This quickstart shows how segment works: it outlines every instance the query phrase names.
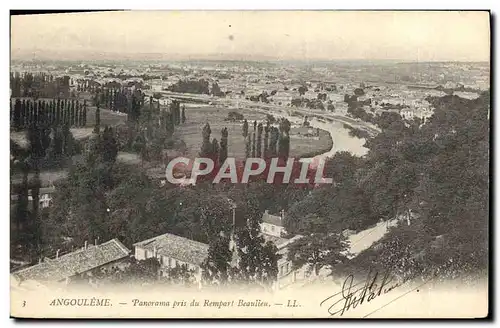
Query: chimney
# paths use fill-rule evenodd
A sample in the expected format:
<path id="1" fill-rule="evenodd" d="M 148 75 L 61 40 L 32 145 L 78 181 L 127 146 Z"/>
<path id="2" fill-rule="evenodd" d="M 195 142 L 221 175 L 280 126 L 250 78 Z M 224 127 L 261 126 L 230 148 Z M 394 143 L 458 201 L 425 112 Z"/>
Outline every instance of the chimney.
<path id="1" fill-rule="evenodd" d="M 280 212 L 280 221 L 283 221 L 284 219 L 284 210 L 283 208 Z"/>
<path id="2" fill-rule="evenodd" d="M 95 242 L 95 244 L 93 245 L 97 246 L 98 244 L 98 240 L 96 237 Z"/>
<path id="3" fill-rule="evenodd" d="M 268 209 L 266 209 L 264 213 L 266 215 L 268 215 L 269 211 L 268 213 Z"/>
<path id="4" fill-rule="evenodd" d="M 56 259 L 58 259 L 59 255 L 60 249 L 57 249 L 56 254 Z"/>
<path id="5" fill-rule="evenodd" d="M 88 241 L 86 240 L 85 239 L 84 248 L 86 250 L 88 246 Z"/>
<path id="6" fill-rule="evenodd" d="M 155 257 L 156 259 L 157 255 L 157 249 L 156 244 L 153 248 L 153 257 Z"/>

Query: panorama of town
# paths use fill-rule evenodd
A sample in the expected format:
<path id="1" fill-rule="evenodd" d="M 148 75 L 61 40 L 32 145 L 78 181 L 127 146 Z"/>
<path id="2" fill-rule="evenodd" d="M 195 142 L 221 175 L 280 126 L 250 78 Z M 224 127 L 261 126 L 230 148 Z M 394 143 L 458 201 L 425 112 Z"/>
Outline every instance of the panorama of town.
<path id="1" fill-rule="evenodd" d="M 11 213 L 11 287 L 21 290 L 88 288 L 107 289 L 120 285 L 143 289 L 159 287 L 209 289 L 226 285 L 269 290 L 297 288 L 334 280 L 371 268 L 389 268 L 400 279 L 430 275 L 439 269 L 444 280 L 487 271 L 487 254 L 490 76 L 489 63 L 459 62 L 323 61 L 133 61 L 48 61 L 34 60 L 12 61 L 10 77 Z M 333 179 L 333 184 L 284 183 L 279 176 L 271 183 L 266 182 L 267 172 L 250 177 L 250 183 L 212 183 L 213 176 L 199 176 L 196 184 L 171 184 L 164 173 L 169 162 L 176 157 L 210 157 L 218 168 L 228 158 L 235 158 L 239 166 L 246 158 L 280 159 L 285 166 L 287 159 L 326 159 L 323 175 Z M 189 177 L 190 167 L 176 166 L 175 177 Z"/>

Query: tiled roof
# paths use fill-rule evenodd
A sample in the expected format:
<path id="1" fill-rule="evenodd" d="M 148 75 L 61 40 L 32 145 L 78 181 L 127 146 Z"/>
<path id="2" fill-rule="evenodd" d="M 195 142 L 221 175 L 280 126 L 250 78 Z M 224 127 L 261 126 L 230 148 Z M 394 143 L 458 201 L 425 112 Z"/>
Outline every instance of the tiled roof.
<path id="1" fill-rule="evenodd" d="M 153 252 L 156 247 L 157 256 L 166 256 L 180 261 L 200 266 L 208 256 L 209 245 L 168 233 L 146 240 L 133 244 L 135 245 Z"/>
<path id="2" fill-rule="evenodd" d="M 288 241 L 288 239 L 271 235 L 263 233 L 261 234 L 265 241 L 270 241 L 276 245 L 276 247 L 280 248 L 280 246 Z"/>
<path id="3" fill-rule="evenodd" d="M 265 211 L 262 218 L 263 222 L 271 224 L 278 226 L 283 226 L 283 224 L 280 216 L 272 215 L 266 212 Z"/>
<path id="4" fill-rule="evenodd" d="M 113 239 L 109 241 L 96 246 L 92 245 L 87 246 L 87 250 L 83 248 L 73 252 L 63 255 L 56 259 L 51 259 L 45 258 L 44 262 L 18 271 L 13 273 L 14 276 L 22 280 L 51 281 L 60 281 L 68 277 L 85 272 L 117 260 L 127 257 L 130 252 L 118 239 Z"/>

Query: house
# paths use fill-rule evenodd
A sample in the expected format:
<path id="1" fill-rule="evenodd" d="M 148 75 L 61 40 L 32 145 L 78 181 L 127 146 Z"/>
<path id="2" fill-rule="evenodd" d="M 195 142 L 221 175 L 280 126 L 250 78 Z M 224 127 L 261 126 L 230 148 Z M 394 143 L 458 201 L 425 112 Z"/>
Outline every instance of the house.
<path id="1" fill-rule="evenodd" d="M 44 187 L 39 189 L 39 204 L 41 208 L 47 208 L 51 206 L 52 205 L 53 197 L 54 192 L 55 194 L 55 189 L 54 185 L 49 187 Z M 32 203 L 33 199 L 31 188 L 28 192 L 28 201 Z M 15 201 L 14 202 L 18 200 L 19 196 L 18 194 L 11 194 L 11 201 Z"/>
<path id="2" fill-rule="evenodd" d="M 21 286 L 26 283 L 33 284 L 34 282 L 45 285 L 48 284 L 67 284 L 77 277 L 92 277 L 99 269 L 101 271 L 120 267 L 129 256 L 130 250 L 126 247 L 117 239 L 113 239 L 101 244 L 90 245 L 86 242 L 82 249 L 59 256 L 59 250 L 56 254 L 55 258 L 51 259 L 46 257 L 37 264 L 17 271 L 11 274 L 11 277 L 17 286 Z"/>
<path id="3" fill-rule="evenodd" d="M 287 256 L 288 252 L 288 246 L 295 241 L 301 238 L 301 235 L 297 235 L 291 238 L 283 238 L 286 234 L 284 226 L 284 211 L 282 210 L 279 216 L 269 214 L 267 209 L 262 216 L 262 223 L 260 224 L 261 234 L 265 241 L 270 241 L 277 247 L 280 257 L 277 264 L 278 266 L 278 277 L 275 288 L 281 288 L 293 283 L 298 279 L 305 278 L 303 270 L 292 270 L 292 262 L 288 260 Z"/>
<path id="4" fill-rule="evenodd" d="M 163 234 L 134 244 L 134 257 L 138 260 L 144 260 L 150 258 L 157 258 L 161 266 L 162 273 L 166 273 L 168 269 L 183 265 L 187 265 L 187 268 L 194 271 L 194 275 L 197 281 L 201 281 L 201 265 L 208 256 L 209 245 L 169 233 Z"/>
<path id="5" fill-rule="evenodd" d="M 39 197 L 40 206 L 43 208 L 47 208 L 51 206 L 52 205 L 53 195 L 55 191 L 55 187 L 51 186 L 53 187 L 40 188 L 40 199 Z"/>
<path id="6" fill-rule="evenodd" d="M 284 210 L 281 211 L 279 216 L 270 214 L 266 209 L 262 217 L 262 223 L 260 223 L 261 233 L 277 237 L 280 237 L 286 233 L 284 227 Z"/>

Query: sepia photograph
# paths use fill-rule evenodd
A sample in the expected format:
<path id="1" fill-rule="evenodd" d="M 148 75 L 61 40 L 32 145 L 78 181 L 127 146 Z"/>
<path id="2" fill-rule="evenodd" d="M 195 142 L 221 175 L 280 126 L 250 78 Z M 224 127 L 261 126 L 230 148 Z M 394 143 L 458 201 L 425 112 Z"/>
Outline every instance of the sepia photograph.
<path id="1" fill-rule="evenodd" d="M 206 318 L 335 318 L 485 318 L 489 315 L 490 223 L 491 36 L 489 11 L 435 11 L 235 10 L 229 11 L 127 10 L 47 13 L 10 13 L 10 315 L 14 318 Z"/>

